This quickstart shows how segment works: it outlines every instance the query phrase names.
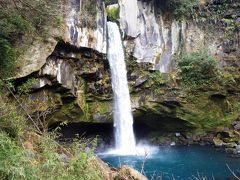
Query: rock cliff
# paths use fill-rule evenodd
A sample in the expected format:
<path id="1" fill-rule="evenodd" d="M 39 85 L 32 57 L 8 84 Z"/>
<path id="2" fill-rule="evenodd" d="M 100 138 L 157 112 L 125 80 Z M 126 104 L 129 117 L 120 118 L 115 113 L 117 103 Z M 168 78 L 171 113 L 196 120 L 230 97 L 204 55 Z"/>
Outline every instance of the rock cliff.
<path id="1" fill-rule="evenodd" d="M 131 91 L 132 104 L 135 123 L 143 124 L 156 131 L 163 130 L 173 132 L 180 131 L 184 132 L 189 131 L 208 132 L 219 126 L 229 126 L 240 114 L 239 100 L 240 90 L 239 29 L 239 15 L 236 10 L 239 6 L 238 2 L 231 4 L 214 1 L 197 7 L 191 17 L 177 17 L 174 12 L 168 11 L 166 5 L 161 1 L 135 1 L 120 0 L 119 5 L 119 22 L 122 33 L 128 71 L 128 78 Z M 30 88 L 30 94 L 22 95 L 22 99 L 35 99 L 28 110 L 33 114 L 40 110 L 44 111 L 51 107 L 51 113 L 48 117 L 50 125 L 56 122 L 112 123 L 112 93 L 108 62 L 106 58 L 106 45 L 107 34 L 106 29 L 107 15 L 103 1 L 85 1 L 73 0 L 63 5 L 64 22 L 63 29 L 54 31 L 48 41 L 41 43 L 35 42 L 24 55 L 20 57 L 23 62 L 15 79 L 16 93 L 21 94 L 18 87 L 22 86 L 31 78 L 38 79 L 40 85 Z M 188 88 L 184 87 L 177 65 L 179 59 L 182 54 L 194 52 L 201 50 L 207 50 L 208 54 L 216 58 L 222 75 L 219 80 L 206 87 Z M 233 11 L 225 14 L 213 22 L 211 18 L 216 12 L 216 4 L 221 7 L 227 4 Z M 45 108 L 40 107 L 43 103 Z M 235 29 L 232 32 L 233 25 Z M 158 74 L 159 70 L 162 74 Z"/>

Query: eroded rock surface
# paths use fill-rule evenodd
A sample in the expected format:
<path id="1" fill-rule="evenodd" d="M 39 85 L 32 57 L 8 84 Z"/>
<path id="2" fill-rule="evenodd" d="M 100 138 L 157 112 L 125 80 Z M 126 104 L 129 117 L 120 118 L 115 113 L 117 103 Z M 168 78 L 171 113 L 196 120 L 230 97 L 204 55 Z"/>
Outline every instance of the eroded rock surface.
<path id="1" fill-rule="evenodd" d="M 140 34 L 139 23 L 139 10 L 137 2 L 137 0 L 130 0 L 132 1 L 126 0 L 121 0 L 120 2 L 119 0 L 120 10 L 120 22 L 121 28 L 124 33 L 124 35 L 134 38 L 138 36 Z"/>
<path id="2" fill-rule="evenodd" d="M 66 9 L 66 15 L 65 22 L 66 20 L 65 36 L 64 40 L 69 43 L 78 47 L 82 47 L 91 48 L 101 53 L 106 53 L 106 20 L 107 22 L 106 15 L 105 6 L 102 0 L 98 0 L 94 2 L 96 7 L 92 7 L 92 2 L 87 2 L 79 0 L 72 0 L 65 5 Z"/>

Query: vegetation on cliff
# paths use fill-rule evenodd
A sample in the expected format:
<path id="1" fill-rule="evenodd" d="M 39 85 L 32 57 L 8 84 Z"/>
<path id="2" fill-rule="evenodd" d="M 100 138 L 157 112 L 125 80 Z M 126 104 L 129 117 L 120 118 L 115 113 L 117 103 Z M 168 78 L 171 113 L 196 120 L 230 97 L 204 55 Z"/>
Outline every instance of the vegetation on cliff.
<path id="1" fill-rule="evenodd" d="M 128 74 L 132 92 L 136 102 L 135 113 L 149 126 L 157 129 L 165 128 L 173 131 L 177 129 L 186 130 L 194 130 L 198 128 L 203 131 L 209 131 L 220 125 L 227 126 L 239 116 L 239 71 L 237 59 L 233 63 L 237 66 L 225 65 L 220 70 L 220 64 L 205 52 L 197 52 L 186 54 L 182 51 L 183 57 L 176 57 L 177 70 L 167 75 L 152 70 L 152 65 L 138 63 L 127 56 L 127 63 L 130 68 Z M 38 111 L 44 112 L 49 110 L 52 114 L 45 126 L 58 122 L 80 122 L 97 123 L 101 122 L 112 123 L 111 92 L 109 69 L 106 59 L 90 49 L 77 52 L 76 47 L 68 46 L 64 44 L 63 48 L 74 49 L 72 53 L 77 56 L 70 60 L 69 56 L 65 56 L 63 49 L 53 53 L 54 58 L 61 58 L 73 64 L 74 80 L 80 79 L 85 88 L 71 87 L 78 91 L 78 95 L 72 93 L 53 77 L 46 75 L 33 74 L 17 80 L 13 84 L 14 93 L 18 94 L 26 104 L 30 103 L 30 112 L 36 115 Z M 48 31 L 52 31 L 48 27 L 52 21 L 60 23 L 61 17 L 57 16 L 58 1 L 53 3 L 46 0 L 34 1 L 13 1 L 0 1 L 0 77 L 6 78 L 12 74 L 14 66 L 19 62 L 15 61 L 19 56 L 31 43 L 36 38 L 42 40 L 49 37 Z M 231 40 L 238 35 L 239 24 L 236 20 L 236 6 L 226 1 L 199 1 L 208 4 L 200 8 L 197 0 L 169 0 L 163 2 L 166 8 L 166 15 L 171 14 L 178 17 L 192 15 L 201 23 L 207 21 L 212 27 L 216 26 L 215 20 L 224 24 L 217 24 L 223 27 L 228 42 L 223 45 L 223 49 L 235 43 Z M 86 1 L 82 6 L 80 27 L 94 28 L 96 24 L 96 18 L 99 6 L 98 1 Z M 119 8 L 114 7 L 107 9 L 108 19 L 115 22 L 119 17 Z M 46 78 L 50 83 L 35 89 L 31 87 L 42 78 Z M 12 129 L 5 128 L 9 135 L 16 136 L 17 129 Z M 118 2 L 115 0 L 105 0 L 104 2 L 108 5 Z M 229 49 L 226 53 L 237 52 L 237 48 Z M 21 120 L 17 115 L 17 119 L 11 118 L 17 124 Z M 7 127 L 15 125 L 3 124 Z M 234 11 L 228 14 L 228 9 Z M 163 17 L 165 12 L 161 12 Z"/>
<path id="2" fill-rule="evenodd" d="M 136 122 L 140 122 L 146 124 L 153 129 L 169 132 L 173 132 L 175 131 L 204 133 L 214 131 L 218 126 L 231 127 L 231 123 L 238 119 L 240 110 L 239 97 L 239 67 L 230 67 L 220 68 L 217 60 L 210 55 L 205 51 L 199 51 L 191 53 L 184 53 L 178 60 L 177 69 L 169 74 L 162 74 L 158 71 L 150 72 L 139 70 L 138 71 L 136 66 L 134 70 L 135 73 L 139 71 L 141 76 L 136 82 L 140 82 L 142 83 L 132 89 L 132 95 L 134 102 L 138 101 L 139 105 L 134 112 Z M 131 68 L 135 67 L 129 66 Z"/>
<path id="3" fill-rule="evenodd" d="M 182 16 L 187 16 L 191 15 L 192 11 L 193 13 L 193 8 L 197 6 L 199 2 L 198 0 L 180 0 L 182 1 L 176 0 L 168 0 L 167 2 L 166 0 L 166 4 L 168 8 L 168 10 L 169 10 L 173 11 L 175 15 L 176 14 Z"/>
<path id="4" fill-rule="evenodd" d="M 184 84 L 185 85 L 193 87 L 198 87 L 202 86 L 207 85 L 216 79 L 218 72 L 217 65 L 217 61 L 212 57 L 207 54 L 207 52 L 196 52 L 188 54 L 187 54 L 182 57 L 178 63 L 178 66 L 181 71 L 181 79 Z"/>
<path id="5" fill-rule="evenodd" d="M 71 146 L 60 145 L 55 140 L 57 136 L 55 132 L 49 133 L 40 126 L 38 126 L 39 122 L 39 119 L 30 118 L 26 118 L 27 116 L 22 105 L 12 100 L 11 101 L 6 97 L 6 93 L 0 95 L 0 178 L 3 179 L 77 179 L 90 179 L 94 180 L 98 179 L 102 179 L 102 175 L 95 159 L 94 159 L 92 150 L 85 151 L 87 146 L 87 141 L 74 141 Z M 1 85 L 1 91 L 6 92 L 2 87 Z"/>
<path id="6" fill-rule="evenodd" d="M 12 75 L 14 67 L 17 62 L 15 62 L 18 57 L 31 43 L 35 38 L 44 38 L 48 37 L 49 32 L 47 28 L 49 26 L 58 26 L 61 22 L 61 17 L 58 12 L 59 10 L 58 1 L 51 2 L 47 0 L 33 1 L 28 0 L 24 1 L 17 0 L 11 1 L 4 0 L 0 2 L 0 76 L 6 77 Z"/>

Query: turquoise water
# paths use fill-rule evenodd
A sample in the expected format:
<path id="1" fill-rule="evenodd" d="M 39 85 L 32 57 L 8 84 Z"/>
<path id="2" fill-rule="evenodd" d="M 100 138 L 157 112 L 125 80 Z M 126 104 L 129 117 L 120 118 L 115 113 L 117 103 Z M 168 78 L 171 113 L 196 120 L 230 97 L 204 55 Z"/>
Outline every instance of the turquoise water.
<path id="1" fill-rule="evenodd" d="M 191 146 L 186 146 L 184 147 L 160 147 L 158 152 L 148 157 L 145 162 L 144 171 L 145 175 L 149 178 L 156 177 L 153 179 L 161 179 L 161 177 L 165 180 L 171 179 L 182 180 L 195 179 L 200 176 L 209 179 L 221 180 L 234 179 L 226 165 L 227 163 L 231 169 L 235 171 L 236 174 L 240 175 L 240 158 L 234 158 L 228 155 L 224 152 L 211 147 Z M 104 155 L 103 155 L 98 156 L 113 167 L 118 167 L 121 165 L 129 165 L 141 171 L 141 165 L 144 158 L 143 157 L 131 156 Z"/>

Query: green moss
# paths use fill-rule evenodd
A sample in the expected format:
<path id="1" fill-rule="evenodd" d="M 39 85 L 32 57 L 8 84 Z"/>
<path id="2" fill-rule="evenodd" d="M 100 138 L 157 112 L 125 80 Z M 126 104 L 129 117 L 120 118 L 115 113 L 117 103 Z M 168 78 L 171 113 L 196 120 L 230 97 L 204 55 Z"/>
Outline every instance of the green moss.
<path id="1" fill-rule="evenodd" d="M 72 103 L 63 104 L 58 111 L 54 113 L 49 119 L 49 125 L 50 125 L 56 122 L 73 122 L 77 122 L 81 121 L 81 119 L 83 115 L 84 114 L 82 109 L 80 108 L 76 102 L 70 102 Z"/>
<path id="2" fill-rule="evenodd" d="M 109 21 L 113 21 L 114 22 L 118 21 L 119 17 L 119 8 L 117 7 L 113 7 L 109 8 L 109 7 L 106 9 L 107 13 L 107 17 Z"/>
<path id="3" fill-rule="evenodd" d="M 98 11 L 98 3 L 99 5 L 98 1 L 94 0 L 89 0 L 87 1 L 83 1 L 85 2 L 81 3 L 81 7 L 79 19 L 80 25 L 79 23 L 80 27 L 96 28 L 96 18 Z"/>
<path id="4" fill-rule="evenodd" d="M 184 104 L 184 106 L 177 109 L 177 113 L 180 118 L 192 123 L 199 125 L 202 129 L 206 130 L 210 130 L 216 127 L 221 125 L 226 126 L 228 126 L 238 117 L 240 110 L 238 103 L 237 103 L 239 99 L 234 99 L 230 98 L 222 99 L 218 100 L 210 98 L 211 93 L 207 92 L 206 93 L 202 92 L 201 94 L 199 93 L 198 95 L 190 94 L 187 95 L 187 100 Z"/>
<path id="5" fill-rule="evenodd" d="M 176 15 L 178 15 L 177 19 L 178 18 L 182 16 L 187 17 L 185 16 L 190 16 L 193 11 L 194 7 L 196 7 L 198 4 L 198 0 L 180 0 L 182 1 L 176 0 L 168 0 L 166 4 L 167 4 L 167 9 L 171 11 Z"/>
<path id="6" fill-rule="evenodd" d="M 172 89 L 168 87 L 163 87 L 158 89 L 162 92 L 159 95 L 158 91 L 154 90 L 153 99 L 149 99 L 144 102 L 140 103 L 140 106 L 136 112 L 134 112 L 134 116 L 138 119 L 147 124 L 151 127 L 158 129 L 162 129 L 164 126 L 164 130 L 172 130 L 176 129 L 184 131 L 188 130 L 191 131 L 201 132 L 201 133 L 210 131 L 214 129 L 218 126 L 222 126 L 226 127 L 230 126 L 233 121 L 237 119 L 240 113 L 240 107 L 239 103 L 240 99 L 238 96 L 233 96 L 229 95 L 224 91 L 216 89 L 211 90 L 195 89 L 190 90 L 182 89 L 176 91 L 175 87 Z M 149 98 L 146 94 L 143 98 Z"/>
<path id="7" fill-rule="evenodd" d="M 155 71 L 151 73 L 149 73 L 150 80 L 151 79 L 153 82 L 153 86 L 158 88 L 164 85 L 168 82 L 168 76 L 163 74 L 159 71 Z"/>
<path id="8" fill-rule="evenodd" d="M 55 109 L 59 108 L 62 104 L 61 95 L 57 93 L 51 92 L 45 90 L 41 90 L 43 91 L 40 91 L 22 96 L 21 97 L 21 101 L 26 103 L 28 107 L 28 112 L 31 114 L 37 112 L 41 112 L 45 111 L 49 109 Z"/>
<path id="9" fill-rule="evenodd" d="M 97 1 L 93 0 L 89 0 L 88 3 L 87 2 L 85 8 L 87 9 L 85 9 L 88 13 L 89 14 L 90 14 L 95 17 L 97 14 Z"/>
<path id="10" fill-rule="evenodd" d="M 110 101 L 95 101 L 93 102 L 89 102 L 89 112 L 91 115 L 95 115 L 104 116 L 110 121 L 112 120 L 111 112 L 110 111 L 112 104 L 112 102 Z"/>
<path id="11" fill-rule="evenodd" d="M 80 93 L 78 94 L 78 98 L 77 100 L 78 104 L 81 108 L 83 112 L 82 120 L 88 122 L 90 118 L 89 105 L 86 101 L 86 97 L 84 93 Z"/>
<path id="12" fill-rule="evenodd" d="M 23 83 L 19 86 L 17 88 L 19 94 L 26 94 L 30 92 L 33 86 L 37 84 L 38 80 L 37 78 L 31 78 L 29 79 L 25 82 Z"/>

